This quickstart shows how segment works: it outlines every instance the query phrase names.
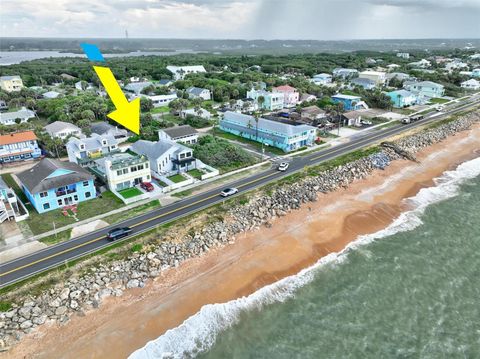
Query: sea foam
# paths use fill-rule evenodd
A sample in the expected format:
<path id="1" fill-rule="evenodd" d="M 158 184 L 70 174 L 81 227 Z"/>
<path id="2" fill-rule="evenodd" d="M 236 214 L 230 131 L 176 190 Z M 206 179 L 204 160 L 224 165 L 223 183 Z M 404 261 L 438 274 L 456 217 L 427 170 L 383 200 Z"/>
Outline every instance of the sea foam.
<path id="1" fill-rule="evenodd" d="M 327 264 L 340 264 L 346 259 L 349 252 L 373 241 L 393 235 L 397 233 L 409 231 L 414 229 L 422 224 L 421 216 L 429 205 L 454 197 L 459 193 L 459 188 L 463 183 L 480 175 L 480 157 L 459 165 L 454 171 L 447 171 L 433 181 L 437 186 L 421 189 L 416 196 L 406 199 L 413 209 L 403 213 L 386 228 L 373 234 L 360 236 L 339 253 L 332 253 L 322 258 L 314 265 L 301 271 L 297 274 L 286 278 L 262 288 L 250 295 L 224 303 L 205 305 L 195 314 L 187 319 L 179 326 L 169 330 L 158 338 L 149 342 L 143 347 L 130 354 L 129 359 L 145 359 L 194 357 L 198 354 L 206 351 L 214 345 L 217 335 L 237 323 L 242 312 L 253 310 L 260 310 L 267 305 L 284 301 L 294 296 L 297 289 L 309 283 L 313 280 L 317 270 Z"/>

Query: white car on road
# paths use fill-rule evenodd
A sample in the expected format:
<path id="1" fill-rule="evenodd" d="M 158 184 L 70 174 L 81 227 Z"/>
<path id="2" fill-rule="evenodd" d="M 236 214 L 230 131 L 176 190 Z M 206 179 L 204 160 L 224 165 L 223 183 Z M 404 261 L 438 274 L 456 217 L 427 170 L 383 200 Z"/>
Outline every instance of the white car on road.
<path id="1" fill-rule="evenodd" d="M 283 171 L 282 172 L 287 170 L 289 166 L 289 163 L 285 162 L 282 162 L 282 164 L 281 162 L 277 168 L 279 171 Z"/>
<path id="2" fill-rule="evenodd" d="M 233 195 L 239 192 L 237 188 L 226 188 L 219 194 L 223 197 L 228 197 Z"/>

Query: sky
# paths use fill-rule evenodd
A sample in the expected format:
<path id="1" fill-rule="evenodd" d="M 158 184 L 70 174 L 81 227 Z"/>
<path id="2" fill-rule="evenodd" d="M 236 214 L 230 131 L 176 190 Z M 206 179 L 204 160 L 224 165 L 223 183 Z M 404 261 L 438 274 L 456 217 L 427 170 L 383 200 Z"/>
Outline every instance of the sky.
<path id="1" fill-rule="evenodd" d="M 127 29 L 131 38 L 204 38 L 227 39 L 303 39 L 324 40 L 410 38 L 480 38 L 480 0 L 232 0 L 56 0 L 0 0 L 0 35 L 4 37 L 124 37 Z"/>

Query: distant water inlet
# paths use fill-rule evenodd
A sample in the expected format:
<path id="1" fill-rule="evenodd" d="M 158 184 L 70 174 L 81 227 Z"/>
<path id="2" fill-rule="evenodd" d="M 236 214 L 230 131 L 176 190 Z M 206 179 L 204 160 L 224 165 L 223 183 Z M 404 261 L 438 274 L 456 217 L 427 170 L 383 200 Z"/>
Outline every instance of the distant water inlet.
<path id="1" fill-rule="evenodd" d="M 480 357 L 479 335 L 480 331 L 480 263 L 478 256 L 480 249 L 480 157 L 462 164 L 455 170 L 446 172 L 435 180 L 436 186 L 422 189 L 416 196 L 407 199 L 412 209 L 403 213 L 388 227 L 374 234 L 360 237 L 341 252 L 326 256 L 313 266 L 259 290 L 251 295 L 225 303 L 207 305 L 177 328 L 169 330 L 163 335 L 131 354 L 130 359 L 172 357 L 233 358 L 361 358 L 476 358 Z"/>

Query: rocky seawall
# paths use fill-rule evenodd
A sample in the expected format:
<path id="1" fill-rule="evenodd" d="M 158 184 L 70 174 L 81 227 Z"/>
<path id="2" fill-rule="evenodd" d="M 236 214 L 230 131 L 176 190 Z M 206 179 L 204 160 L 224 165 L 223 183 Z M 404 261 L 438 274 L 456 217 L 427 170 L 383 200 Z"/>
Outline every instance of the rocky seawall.
<path id="1" fill-rule="evenodd" d="M 366 178 L 375 168 L 385 168 L 392 161 L 403 157 L 414 158 L 414 153 L 425 147 L 437 143 L 450 136 L 469 128 L 476 122 L 480 122 L 480 112 L 468 114 L 454 121 L 394 141 L 392 146 L 385 146 L 379 151 L 357 160 L 328 170 L 318 171 L 313 168 L 309 170 L 309 176 L 298 176 L 294 183 L 285 183 L 274 186 L 271 190 L 260 191 L 258 195 L 251 195 L 247 203 L 235 206 L 226 213 L 223 220 L 218 219 L 203 226 L 200 230 L 170 241 L 164 241 L 139 253 L 134 253 L 127 258 L 91 267 L 86 274 L 74 276 L 64 282 L 46 290 L 41 295 L 25 299 L 6 312 L 0 313 L 0 349 L 4 350 L 40 325 L 49 322 L 66 323 L 72 315 L 84 315 L 85 311 L 97 308 L 107 296 L 122 296 L 124 289 L 144 287 L 149 279 L 159 276 L 165 269 L 177 266 L 186 259 L 198 256 L 212 248 L 217 248 L 233 242 L 238 234 L 265 225 L 269 226 L 277 218 L 282 216 L 306 203 L 316 201 L 319 194 L 334 191 L 339 188 L 346 187 L 357 179 Z"/>

